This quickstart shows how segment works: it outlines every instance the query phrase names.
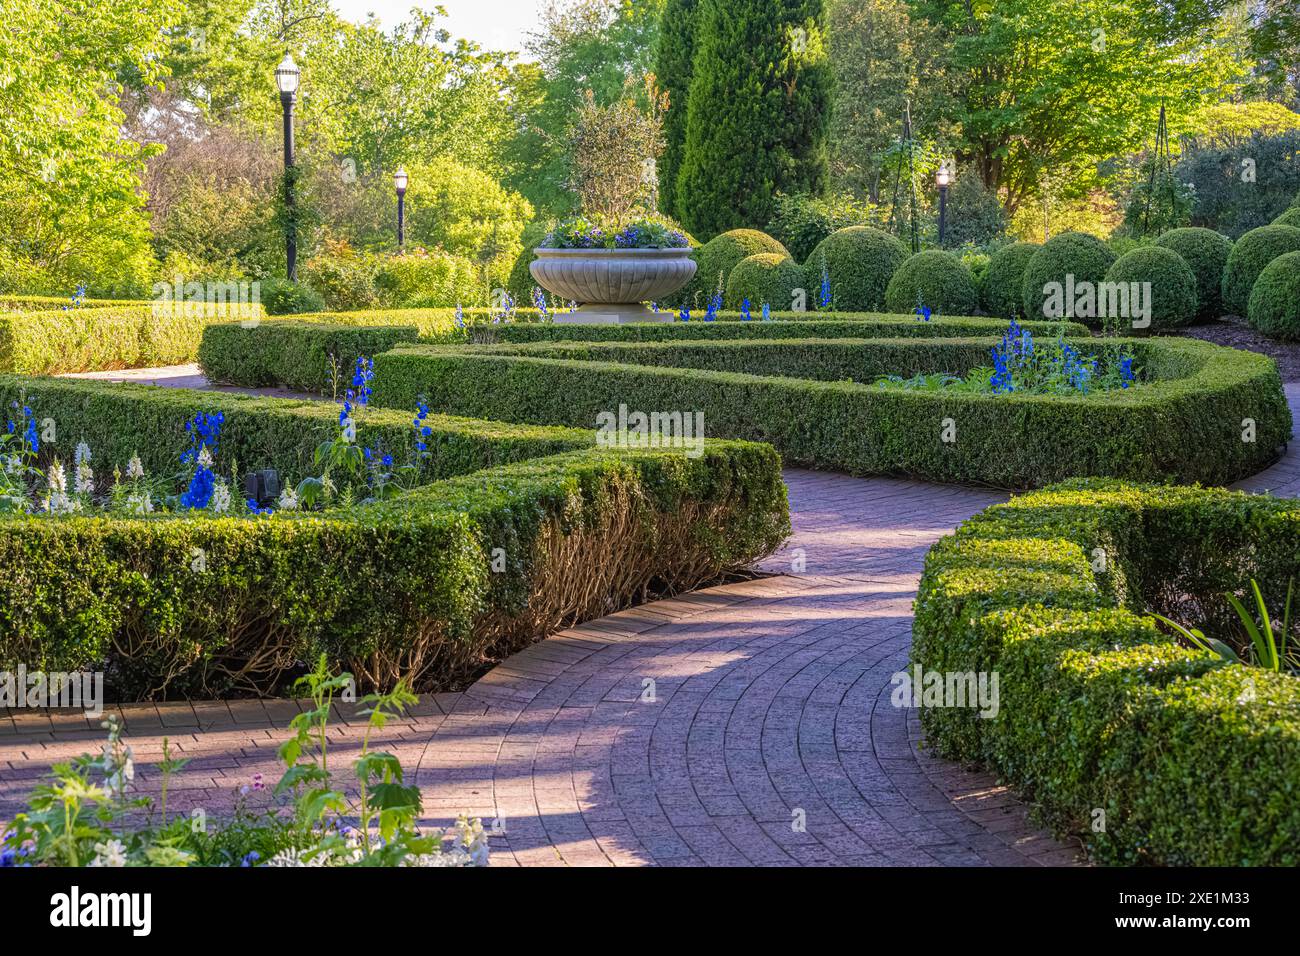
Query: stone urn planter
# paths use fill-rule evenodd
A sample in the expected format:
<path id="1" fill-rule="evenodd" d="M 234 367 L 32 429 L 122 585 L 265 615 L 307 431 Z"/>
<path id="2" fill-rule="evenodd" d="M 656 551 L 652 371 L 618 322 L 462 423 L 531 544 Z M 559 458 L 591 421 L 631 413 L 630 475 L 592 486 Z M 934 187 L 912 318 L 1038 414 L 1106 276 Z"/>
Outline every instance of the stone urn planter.
<path id="1" fill-rule="evenodd" d="M 641 303 L 660 300 L 681 289 L 691 280 L 697 269 L 689 248 L 566 249 L 537 247 L 530 271 L 538 285 L 562 299 L 579 303 L 578 312 L 556 314 L 555 322 L 610 323 L 673 321 L 671 312 L 657 314 Z"/>

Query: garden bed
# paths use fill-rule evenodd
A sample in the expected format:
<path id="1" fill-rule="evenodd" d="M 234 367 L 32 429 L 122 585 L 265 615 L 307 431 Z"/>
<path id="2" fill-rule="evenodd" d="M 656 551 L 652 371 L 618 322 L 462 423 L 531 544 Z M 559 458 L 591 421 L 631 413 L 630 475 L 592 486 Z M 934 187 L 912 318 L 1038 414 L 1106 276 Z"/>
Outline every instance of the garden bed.
<path id="1" fill-rule="evenodd" d="M 594 427 L 599 413 L 619 410 L 702 412 L 708 435 L 771 442 L 789 463 L 862 475 L 889 474 L 1017 488 L 1037 486 L 1077 475 L 1225 483 L 1253 474 L 1270 464 L 1291 435 L 1291 417 L 1274 364 L 1267 358 L 1185 339 L 1074 340 L 1078 350 L 1130 349 L 1144 375 L 1136 387 L 1085 395 L 987 394 L 883 388 L 851 381 L 821 381 L 810 376 L 840 377 L 856 362 L 864 377 L 882 370 L 878 356 L 895 349 L 916 349 L 907 360 L 892 356 L 910 370 L 960 373 L 999 343 L 994 339 L 937 339 L 843 343 L 793 340 L 577 347 L 576 357 L 565 357 L 568 346 L 534 347 L 402 345 L 376 358 L 375 402 L 403 408 L 422 396 L 433 408 L 450 413 L 521 422 Z"/>
<path id="2" fill-rule="evenodd" d="M 1145 612 L 1155 611 L 1204 629 L 1210 637 L 1232 637 L 1225 592 L 1242 593 L 1253 577 L 1278 611 L 1290 577 L 1300 572 L 1300 503 L 1211 489 L 1135 486 L 1096 480 L 1071 482 L 991 507 L 934 547 L 928 556 L 916 606 L 912 662 L 928 672 L 998 674 L 1000 706 L 991 720 L 963 707 L 921 707 L 928 744 L 941 756 L 984 763 L 1022 791 L 1058 832 L 1078 834 L 1103 862 L 1179 865 L 1297 865 L 1300 854 L 1300 680 L 1293 675 L 1226 662 L 1212 654 L 1178 645 Z"/>
<path id="3" fill-rule="evenodd" d="M 439 689 L 561 626 L 614 612 L 651 594 L 688 590 L 773 552 L 790 530 L 779 459 L 771 448 L 739 442 L 710 442 L 698 458 L 676 452 L 595 449 L 592 433 L 427 416 L 414 431 L 411 412 L 367 409 L 357 425 L 366 445 L 400 457 L 418 440 L 428 447 L 421 485 L 394 498 L 258 517 L 195 512 L 151 515 L 17 515 L 0 519 L 0 669 L 105 670 L 115 698 L 275 692 L 322 653 L 332 668 L 350 670 L 366 687 L 390 687 L 402 677 L 418 689 Z M 186 441 L 185 423 L 195 412 L 223 416 L 220 451 L 212 470 L 231 477 L 273 466 L 289 479 L 310 474 L 317 447 L 340 427 L 338 405 L 51 379 L 0 378 L 0 400 L 24 403 L 57 425 L 57 440 L 42 444 L 43 459 L 83 441 L 94 449 L 97 472 L 104 477 L 137 452 L 147 471 L 176 470 L 175 450 Z"/>

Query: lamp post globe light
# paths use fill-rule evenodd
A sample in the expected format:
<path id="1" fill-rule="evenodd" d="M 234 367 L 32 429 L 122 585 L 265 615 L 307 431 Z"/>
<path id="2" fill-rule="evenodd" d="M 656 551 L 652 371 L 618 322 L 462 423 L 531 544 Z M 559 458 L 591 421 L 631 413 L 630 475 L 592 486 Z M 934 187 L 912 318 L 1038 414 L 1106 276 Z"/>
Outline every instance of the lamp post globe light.
<path id="1" fill-rule="evenodd" d="M 287 275 L 290 282 L 296 282 L 296 241 L 295 200 L 293 176 L 294 158 L 293 110 L 300 79 L 300 71 L 288 51 L 274 73 L 281 100 L 283 112 L 286 224 L 285 228 Z"/>
<path id="2" fill-rule="evenodd" d="M 404 254 L 404 197 L 408 183 L 408 174 L 403 167 L 399 167 L 394 176 L 394 182 L 397 198 L 397 241 L 399 254 Z"/>
<path id="3" fill-rule="evenodd" d="M 946 199 L 948 190 L 952 177 L 952 170 L 948 160 L 943 160 L 936 173 L 936 183 L 939 193 L 939 208 L 938 241 L 940 249 L 944 247 L 946 231 Z"/>

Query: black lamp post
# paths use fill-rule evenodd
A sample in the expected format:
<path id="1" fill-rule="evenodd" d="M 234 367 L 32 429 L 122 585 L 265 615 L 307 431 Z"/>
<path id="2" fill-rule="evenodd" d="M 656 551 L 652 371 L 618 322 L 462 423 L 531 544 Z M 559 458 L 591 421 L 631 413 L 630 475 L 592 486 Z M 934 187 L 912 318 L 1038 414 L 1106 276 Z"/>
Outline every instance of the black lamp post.
<path id="1" fill-rule="evenodd" d="M 397 198 L 397 238 L 399 255 L 404 253 L 404 197 L 408 183 L 408 175 L 403 167 L 399 167 L 394 176 L 394 182 Z"/>
<path id="2" fill-rule="evenodd" d="M 939 209 L 938 240 L 940 249 L 944 247 L 946 231 L 946 200 L 951 177 L 951 170 L 946 160 L 941 163 L 936 175 L 936 182 L 939 193 Z"/>
<path id="3" fill-rule="evenodd" d="M 280 95 L 283 112 L 284 163 L 285 168 L 286 242 L 287 276 L 290 281 L 296 281 L 296 241 L 295 200 L 293 176 L 294 159 L 293 108 L 300 78 L 300 71 L 287 51 L 284 58 L 274 72 Z"/>

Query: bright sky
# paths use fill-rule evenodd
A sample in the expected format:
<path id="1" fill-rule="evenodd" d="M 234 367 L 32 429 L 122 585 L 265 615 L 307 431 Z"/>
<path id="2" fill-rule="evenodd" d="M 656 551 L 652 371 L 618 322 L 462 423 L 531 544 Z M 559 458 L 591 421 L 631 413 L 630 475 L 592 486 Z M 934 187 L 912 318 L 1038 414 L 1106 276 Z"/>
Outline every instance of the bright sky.
<path id="1" fill-rule="evenodd" d="M 386 28 L 405 19 L 410 9 L 417 6 L 427 10 L 439 5 L 446 8 L 448 15 L 442 22 L 454 37 L 463 37 L 477 42 L 486 49 L 518 51 L 522 49 L 524 34 L 536 29 L 537 13 L 545 0 L 417 0 L 333 0 L 333 6 L 344 18 L 359 22 L 364 21 L 369 13 L 376 13 Z"/>

